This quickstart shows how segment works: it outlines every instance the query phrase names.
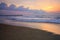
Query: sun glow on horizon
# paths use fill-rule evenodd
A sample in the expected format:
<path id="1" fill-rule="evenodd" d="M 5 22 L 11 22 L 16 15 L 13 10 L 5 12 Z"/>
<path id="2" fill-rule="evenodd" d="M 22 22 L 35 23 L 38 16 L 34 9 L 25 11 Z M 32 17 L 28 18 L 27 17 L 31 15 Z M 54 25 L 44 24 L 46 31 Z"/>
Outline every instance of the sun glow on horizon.
<path id="1" fill-rule="evenodd" d="M 52 12 L 59 11 L 60 7 L 56 6 L 45 6 L 47 7 L 43 7 L 42 10 L 49 12 Z"/>

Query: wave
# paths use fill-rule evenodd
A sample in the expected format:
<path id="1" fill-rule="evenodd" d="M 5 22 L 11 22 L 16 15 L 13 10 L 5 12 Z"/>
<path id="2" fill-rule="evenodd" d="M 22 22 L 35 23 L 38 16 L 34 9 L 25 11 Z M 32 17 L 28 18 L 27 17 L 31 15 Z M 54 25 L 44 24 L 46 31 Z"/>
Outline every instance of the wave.
<path id="1" fill-rule="evenodd" d="M 16 21 L 27 22 L 44 22 L 55 23 L 60 23 L 60 19 L 56 19 L 50 18 L 35 18 L 23 17 L 11 17 L 7 19 Z"/>
<path id="2" fill-rule="evenodd" d="M 50 18 L 40 18 L 34 17 L 30 17 L 18 16 L 9 16 L 11 17 L 7 16 L 9 17 L 0 17 L 0 23 L 4 21 L 2 20 L 9 20 L 22 22 L 43 22 L 54 23 L 60 23 L 60 19 Z"/>

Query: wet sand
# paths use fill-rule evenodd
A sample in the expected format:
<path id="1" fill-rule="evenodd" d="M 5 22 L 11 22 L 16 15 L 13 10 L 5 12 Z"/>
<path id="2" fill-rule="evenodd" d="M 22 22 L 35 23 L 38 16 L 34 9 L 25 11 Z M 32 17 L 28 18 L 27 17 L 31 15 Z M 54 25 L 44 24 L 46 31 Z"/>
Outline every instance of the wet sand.
<path id="1" fill-rule="evenodd" d="M 0 24 L 0 40 L 60 40 L 60 35 L 54 34 L 50 32 L 45 31 L 38 29 L 31 28 L 27 27 L 19 26 L 13 26 L 4 24 Z"/>

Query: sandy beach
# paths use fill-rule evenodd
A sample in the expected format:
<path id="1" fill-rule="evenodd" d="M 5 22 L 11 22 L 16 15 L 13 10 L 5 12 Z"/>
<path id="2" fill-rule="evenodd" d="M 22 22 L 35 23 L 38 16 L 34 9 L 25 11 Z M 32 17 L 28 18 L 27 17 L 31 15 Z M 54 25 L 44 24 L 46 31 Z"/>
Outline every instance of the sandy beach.
<path id="1" fill-rule="evenodd" d="M 13 26 L 4 24 L 0 24 L 0 36 L 1 38 L 0 39 L 3 40 L 60 40 L 60 35 L 54 34 L 50 32 L 45 31 L 38 29 L 26 27 L 20 26 Z"/>

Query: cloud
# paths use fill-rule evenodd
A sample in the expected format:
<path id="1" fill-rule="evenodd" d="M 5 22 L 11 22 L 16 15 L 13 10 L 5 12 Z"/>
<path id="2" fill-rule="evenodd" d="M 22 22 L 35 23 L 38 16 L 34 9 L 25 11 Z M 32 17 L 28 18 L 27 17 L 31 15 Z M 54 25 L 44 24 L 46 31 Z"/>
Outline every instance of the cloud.
<path id="1" fill-rule="evenodd" d="M 26 8 L 29 7 L 29 9 L 36 9 L 40 10 L 41 9 L 46 11 L 50 11 L 57 10 L 58 12 L 57 8 L 58 10 L 60 8 L 59 4 L 60 6 L 60 0 L 8 0 L 10 1 L 6 0 L 0 0 L 0 2 L 4 2 L 8 4 L 9 5 L 14 4 L 18 7 L 22 5 L 23 6 Z M 50 9 L 50 7 L 51 7 L 51 8 Z"/>

